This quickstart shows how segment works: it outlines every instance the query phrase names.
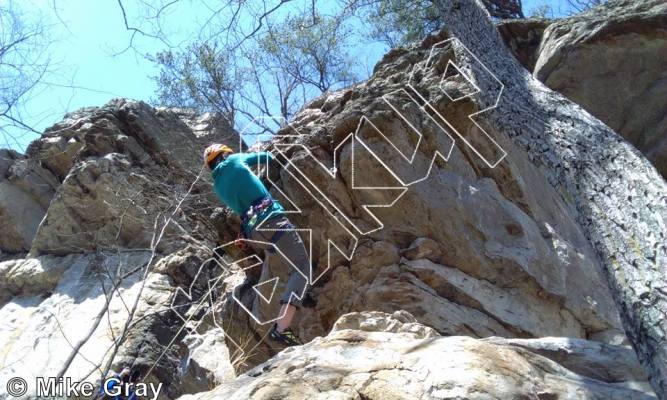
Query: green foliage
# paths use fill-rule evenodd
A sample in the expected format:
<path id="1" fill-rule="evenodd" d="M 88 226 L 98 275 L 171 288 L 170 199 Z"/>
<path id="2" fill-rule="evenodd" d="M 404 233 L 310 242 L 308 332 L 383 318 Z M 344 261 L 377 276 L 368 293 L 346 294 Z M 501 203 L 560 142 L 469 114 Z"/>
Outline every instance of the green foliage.
<path id="1" fill-rule="evenodd" d="M 200 112 L 209 111 L 217 111 L 230 120 L 234 120 L 235 115 L 234 104 L 234 96 L 239 87 L 238 75 L 234 66 L 229 60 L 228 53 L 221 51 L 214 45 L 203 43 L 196 43 L 189 46 L 186 51 L 176 52 L 169 50 L 158 53 L 151 59 L 160 66 L 160 74 L 155 78 L 158 88 L 157 99 L 160 104 L 173 107 L 191 108 Z"/>
<path id="2" fill-rule="evenodd" d="M 287 18 L 279 24 L 270 27 L 267 33 L 259 39 L 259 47 L 276 66 L 285 68 L 286 72 L 303 84 L 312 86 L 322 92 L 329 90 L 333 86 L 350 83 L 356 79 L 355 75 L 351 73 L 352 61 L 346 50 L 346 43 L 351 31 L 344 28 L 341 19 L 316 14 L 311 16 L 292 16 Z"/>
<path id="3" fill-rule="evenodd" d="M 154 77 L 159 86 L 156 102 L 164 105 L 192 108 L 198 111 L 217 111 L 227 118 L 235 126 L 240 116 L 246 120 L 261 116 L 280 116 L 289 119 L 308 101 L 324 92 L 346 86 L 358 80 L 354 59 L 364 54 L 351 55 L 348 48 L 362 37 L 394 47 L 417 41 L 441 28 L 441 18 L 434 0 L 349 0 L 341 2 L 338 8 L 314 1 L 302 2 L 303 9 L 292 7 L 284 0 L 274 7 L 268 7 L 266 2 L 239 2 L 231 11 L 232 21 L 209 19 L 206 31 L 215 32 L 208 40 L 197 40 L 184 50 L 171 49 L 154 55 L 152 59 L 160 68 L 159 76 Z M 520 0 L 482 0 L 495 18 L 522 16 Z M 244 21 L 256 23 L 249 29 L 240 29 Z M 251 19 L 239 16 L 244 12 L 250 13 Z M 320 9 L 329 9 L 326 16 Z"/>
<path id="4" fill-rule="evenodd" d="M 313 13 L 288 16 L 278 23 L 267 23 L 266 29 L 240 46 L 230 47 L 219 41 L 195 42 L 184 51 L 164 51 L 150 57 L 160 68 L 160 74 L 154 78 L 159 86 L 155 102 L 166 106 L 192 108 L 200 112 L 211 111 L 219 112 L 233 124 L 242 115 L 246 121 L 258 116 L 281 116 L 288 119 L 307 101 L 322 93 L 354 82 L 357 78 L 353 71 L 353 62 L 346 49 L 350 32 L 343 25 L 341 20 Z"/>
<path id="5" fill-rule="evenodd" d="M 392 48 L 405 45 L 422 39 L 429 34 L 439 30 L 442 26 L 441 17 L 433 0 L 379 0 L 362 2 L 362 7 L 368 11 L 365 16 L 370 26 L 370 31 L 368 35 L 371 39 L 383 42 Z M 520 0 L 481 0 L 493 18 L 523 18 L 523 14 Z"/>
<path id="6" fill-rule="evenodd" d="M 392 48 L 404 45 L 421 39 L 440 28 L 442 24 L 437 10 L 432 1 L 426 0 L 380 0 L 372 5 L 369 9 L 366 16 L 370 27 L 369 37 L 385 43 Z"/>

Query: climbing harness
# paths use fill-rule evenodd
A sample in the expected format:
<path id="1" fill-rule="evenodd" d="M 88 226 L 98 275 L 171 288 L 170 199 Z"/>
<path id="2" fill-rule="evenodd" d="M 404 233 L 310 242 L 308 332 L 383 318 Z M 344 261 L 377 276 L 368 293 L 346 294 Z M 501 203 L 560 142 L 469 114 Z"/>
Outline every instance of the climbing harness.
<path id="1" fill-rule="evenodd" d="M 246 234 L 252 230 L 260 221 L 258 221 L 259 217 L 263 211 L 272 207 L 274 202 L 274 200 L 270 197 L 265 197 L 254 201 L 250 206 L 246 212 L 241 216 L 242 226 L 242 231 Z"/>
<path id="2" fill-rule="evenodd" d="M 248 250 L 248 245 L 244 239 L 248 239 L 249 234 L 257 225 L 265 220 L 259 221 L 260 215 L 266 210 L 271 208 L 275 201 L 270 197 L 265 197 L 254 201 L 248 209 L 241 217 L 242 226 L 235 241 L 236 246 L 243 251 Z M 270 239 L 270 242 L 275 244 L 286 230 L 290 230 L 295 229 L 293 225 L 287 224 L 284 228 L 276 231 L 275 232 Z M 268 251 L 273 252 L 273 249 L 268 249 Z"/>

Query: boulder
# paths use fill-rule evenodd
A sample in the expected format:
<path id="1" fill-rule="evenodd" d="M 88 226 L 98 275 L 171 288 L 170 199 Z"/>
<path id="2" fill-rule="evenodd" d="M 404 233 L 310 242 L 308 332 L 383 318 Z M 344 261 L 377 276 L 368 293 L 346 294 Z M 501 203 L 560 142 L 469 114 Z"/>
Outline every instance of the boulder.
<path id="1" fill-rule="evenodd" d="M 225 333 L 221 328 L 216 327 L 208 330 L 202 334 L 195 332 L 186 336 L 182 341 L 187 344 L 188 351 L 188 355 L 185 359 L 187 363 L 183 369 L 187 372 L 181 379 L 181 384 L 178 390 L 183 393 L 196 393 L 210 390 L 211 384 L 219 384 L 231 381 L 236 378 L 236 372 L 233 365 L 233 355 L 227 345 Z"/>
<path id="2" fill-rule="evenodd" d="M 656 399 L 644 380 L 633 372 L 640 367 L 628 349 L 607 346 L 603 348 L 582 339 L 569 346 L 566 338 L 560 339 L 561 347 L 571 350 L 556 357 L 541 354 L 541 343 L 546 349 L 558 341 L 554 339 L 533 339 L 526 346 L 521 338 L 505 341 L 495 339 L 483 340 L 460 336 L 445 337 L 426 335 L 403 312 L 398 314 L 362 313 L 343 316 L 332 332 L 305 345 L 291 348 L 242 375 L 233 382 L 221 385 L 209 392 L 181 397 L 181 400 L 228 399 L 361 399 L 413 399 L 418 398 L 459 399 L 500 399 L 523 398 L 548 399 Z M 593 364 L 597 365 L 593 372 L 585 366 Z"/>
<path id="3" fill-rule="evenodd" d="M 484 340 L 490 343 L 524 348 L 533 353 L 539 354 L 560 364 L 571 371 L 597 380 L 609 382 L 622 382 L 627 386 L 637 388 L 648 393 L 653 392 L 648 382 L 648 376 L 643 368 L 639 368 L 636 353 L 628 346 L 618 346 L 574 338 L 554 337 L 545 337 L 537 339 L 509 339 L 493 337 Z"/>

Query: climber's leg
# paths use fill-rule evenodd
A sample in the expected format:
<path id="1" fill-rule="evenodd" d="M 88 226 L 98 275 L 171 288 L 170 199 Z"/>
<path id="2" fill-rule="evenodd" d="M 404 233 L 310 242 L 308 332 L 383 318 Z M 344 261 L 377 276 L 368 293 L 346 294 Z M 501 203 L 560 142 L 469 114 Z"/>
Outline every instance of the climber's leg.
<path id="1" fill-rule="evenodd" d="M 292 264 L 287 266 L 291 269 L 291 272 L 280 300 L 282 305 L 281 312 L 282 317 L 278 322 L 278 330 L 281 331 L 289 327 L 296 311 L 296 309 L 302 306 L 302 299 L 305 293 L 308 282 L 308 276 L 310 272 L 310 259 L 305 246 L 302 240 L 296 231 L 292 230 L 288 231 L 282 231 L 275 243 L 276 246 Z M 280 218 L 272 224 L 277 229 L 294 229 L 287 218 Z M 288 262 L 281 257 L 281 262 Z"/>
<path id="2" fill-rule="evenodd" d="M 310 258 L 303 242 L 286 217 L 282 216 L 266 220 L 259 231 L 254 231 L 252 235 L 253 239 L 272 242 L 282 254 L 266 254 L 272 264 L 268 267 L 275 270 L 278 266 L 291 271 L 280 300 L 281 305 L 280 316 L 270 333 L 270 338 L 288 345 L 300 344 L 297 335 L 289 328 L 299 307 L 301 307 L 301 301 L 306 291 L 310 269 Z M 268 249 L 267 253 L 272 252 Z"/>
<path id="3" fill-rule="evenodd" d="M 279 314 L 284 316 L 276 322 L 276 330 L 279 332 L 283 332 L 290 327 L 292 321 L 297 311 L 297 307 L 291 304 L 283 303 Z"/>

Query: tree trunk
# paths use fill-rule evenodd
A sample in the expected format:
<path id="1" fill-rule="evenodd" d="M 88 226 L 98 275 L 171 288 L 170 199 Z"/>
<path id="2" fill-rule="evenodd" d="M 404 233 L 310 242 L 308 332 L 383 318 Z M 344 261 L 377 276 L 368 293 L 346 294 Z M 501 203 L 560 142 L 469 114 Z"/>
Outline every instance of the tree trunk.
<path id="1" fill-rule="evenodd" d="M 489 68 L 505 86 L 497 108 L 489 112 L 486 121 L 512 138 L 515 143 L 526 151 L 531 159 L 568 204 L 597 253 L 617 305 L 625 331 L 641 362 L 648 371 L 651 384 L 660 399 L 667 399 L 667 245 L 667 185 L 651 164 L 634 148 L 604 124 L 561 95 L 548 89 L 523 69 L 506 48 L 483 6 L 478 0 L 433 0 L 443 16 L 448 33 L 459 40 Z M 482 76 L 482 71 L 468 65 L 467 69 L 482 89 L 492 84 Z"/>

